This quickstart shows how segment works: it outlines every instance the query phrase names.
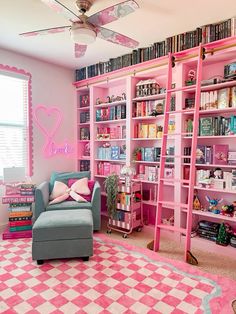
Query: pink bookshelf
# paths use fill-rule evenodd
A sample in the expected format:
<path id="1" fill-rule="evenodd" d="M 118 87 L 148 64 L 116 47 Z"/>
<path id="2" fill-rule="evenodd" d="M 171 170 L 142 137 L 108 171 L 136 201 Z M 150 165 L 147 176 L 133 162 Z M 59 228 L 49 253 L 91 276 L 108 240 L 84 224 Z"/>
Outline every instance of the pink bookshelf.
<path id="1" fill-rule="evenodd" d="M 157 193 L 160 181 L 164 182 L 162 194 L 167 197 L 168 202 L 163 203 L 163 219 L 168 219 L 174 215 L 174 226 L 170 232 L 178 232 L 186 227 L 186 209 L 181 208 L 187 201 L 187 187 L 188 181 L 184 176 L 184 167 L 190 165 L 183 160 L 191 156 L 184 154 L 184 148 L 189 146 L 192 139 L 192 132 L 186 130 L 186 120 L 193 118 L 195 108 L 186 107 L 186 102 L 196 98 L 196 87 L 199 91 L 199 96 L 201 101 L 201 93 L 217 93 L 223 89 L 236 89 L 236 81 L 228 81 L 204 86 L 193 84 L 188 86 L 184 84 L 189 78 L 189 71 L 197 71 L 197 57 L 200 47 L 196 47 L 174 54 L 175 59 L 178 65 L 172 69 L 172 83 L 176 83 L 174 88 L 167 88 L 170 73 L 168 73 L 168 56 L 163 57 L 106 74 L 75 83 L 78 95 L 89 92 L 90 108 L 78 108 L 78 112 L 90 110 L 90 167 L 92 177 L 101 183 L 103 199 L 105 195 L 103 183 L 106 175 L 97 174 L 98 165 L 101 161 L 122 166 L 125 163 L 134 165 L 139 176 L 140 168 L 152 171 L 156 168 L 157 176 L 152 180 L 134 178 L 134 182 L 141 182 L 143 192 L 151 189 Z M 164 127 L 164 118 L 168 113 L 171 121 L 168 126 L 175 126 L 171 131 L 167 130 L 168 140 L 167 145 L 168 149 L 174 148 L 173 154 L 163 153 L 162 158 L 173 158 L 165 164 L 173 171 L 174 177 L 160 180 L 159 176 L 160 166 L 160 155 L 157 161 L 151 156 L 152 160 L 135 160 L 134 151 L 139 148 L 148 149 L 162 147 L 163 136 L 149 137 L 138 137 L 135 131 L 135 127 L 140 124 L 149 125 L 154 124 Z M 203 81 L 216 77 L 224 77 L 224 66 L 235 61 L 236 45 L 236 36 L 204 45 L 206 52 L 206 57 L 202 62 L 201 72 Z M 231 204 L 235 199 L 236 190 L 227 189 L 213 189 L 197 186 L 194 182 L 193 187 L 198 191 L 199 198 L 204 207 L 208 206 L 206 199 L 207 194 L 214 198 L 223 198 L 222 204 Z M 234 134 L 222 135 L 213 135 L 195 136 L 197 145 L 211 146 L 215 144 L 228 144 L 230 151 L 236 152 L 236 131 Z M 173 108 L 167 111 L 164 103 L 164 113 L 151 116 L 146 111 L 146 106 L 140 116 L 135 112 L 138 102 L 144 102 L 154 108 L 167 98 L 167 93 L 173 100 Z M 107 147 L 119 146 L 126 145 L 126 158 L 122 160 L 114 160 L 110 158 L 98 158 L 98 149 L 103 145 Z M 229 105 L 224 108 L 215 108 L 199 110 L 199 120 L 203 118 L 220 116 L 227 118 L 236 115 L 236 103 L 234 107 Z M 104 121 L 96 121 L 97 110 L 104 109 L 110 112 L 111 108 L 126 105 L 126 114 L 125 119 L 108 119 Z M 112 128 L 119 126 L 126 126 L 126 138 L 97 138 L 99 127 Z M 215 215 L 209 212 L 199 212 L 192 211 L 193 216 L 197 219 L 222 222 L 227 221 L 236 232 L 236 221 L 232 218 L 227 218 L 222 215 Z M 146 90 L 141 97 L 137 92 L 137 84 L 148 79 L 156 81 L 159 85 L 161 93 L 148 96 Z M 212 171 L 216 168 L 220 168 L 225 172 L 231 172 L 236 166 L 228 164 L 219 165 L 215 163 L 194 164 L 192 175 L 195 183 L 196 170 L 208 170 Z M 147 224 L 154 224 L 157 210 L 157 201 L 152 199 L 143 200 L 143 213 L 148 212 L 147 217 L 151 217 Z M 192 242 L 193 248 L 200 244 L 206 249 L 218 250 L 216 244 L 204 239 L 187 239 Z M 126 100 L 107 102 L 107 97 L 121 97 L 125 92 Z M 222 247 L 222 251 L 228 254 L 236 253 L 234 248 Z M 78 140 L 78 148 L 82 147 L 88 140 Z M 210 49 L 218 48 L 211 54 Z M 83 153 L 79 158 L 84 159 Z"/>

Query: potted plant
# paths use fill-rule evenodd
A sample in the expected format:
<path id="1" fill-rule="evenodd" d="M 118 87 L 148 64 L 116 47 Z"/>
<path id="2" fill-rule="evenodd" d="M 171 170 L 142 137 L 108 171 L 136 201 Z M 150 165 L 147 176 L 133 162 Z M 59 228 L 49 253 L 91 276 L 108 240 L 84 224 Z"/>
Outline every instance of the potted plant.
<path id="1" fill-rule="evenodd" d="M 107 205 L 108 215 L 109 218 L 113 218 L 116 216 L 117 202 L 118 189 L 119 181 L 119 176 L 115 174 L 111 174 L 104 180 L 105 190 L 107 194 L 106 205 Z"/>

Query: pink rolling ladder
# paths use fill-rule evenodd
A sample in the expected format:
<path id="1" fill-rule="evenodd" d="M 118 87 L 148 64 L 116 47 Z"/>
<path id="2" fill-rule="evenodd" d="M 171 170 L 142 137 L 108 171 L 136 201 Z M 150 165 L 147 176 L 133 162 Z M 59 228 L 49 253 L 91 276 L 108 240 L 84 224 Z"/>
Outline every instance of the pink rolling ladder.
<path id="1" fill-rule="evenodd" d="M 202 62 L 204 58 L 204 48 L 200 45 L 198 53 L 197 70 L 197 76 L 195 88 L 195 105 L 193 110 L 192 108 L 193 118 L 193 130 L 191 144 L 190 169 L 190 173 L 189 180 L 183 180 L 178 178 L 168 179 L 164 179 L 164 171 L 166 164 L 166 158 L 171 156 L 166 154 L 168 136 L 181 135 L 182 137 L 185 133 L 177 134 L 178 133 L 168 134 L 168 124 L 170 112 L 171 94 L 174 91 L 179 91 L 186 90 L 186 86 L 172 90 L 172 68 L 175 64 L 175 58 L 173 54 L 169 54 L 168 68 L 167 89 L 165 105 L 166 104 L 164 120 L 162 144 L 161 145 L 160 168 L 158 182 L 157 205 L 154 240 L 154 251 L 158 251 L 160 244 L 160 233 L 161 229 L 177 232 L 186 235 L 185 248 L 185 261 L 187 261 L 187 254 L 190 250 L 191 244 L 192 214 L 193 199 L 195 180 L 195 166 L 197 142 L 199 114 L 199 109 L 201 92 Z M 163 187 L 167 181 L 170 182 L 188 185 L 188 199 L 187 203 L 182 203 L 165 201 Z M 162 223 L 162 207 L 172 207 L 181 209 L 187 209 L 186 227 L 182 228 L 175 226 L 167 225 Z M 174 158 L 180 158 L 181 166 L 183 158 L 187 158 L 181 154 L 172 156 Z M 171 113 L 180 113 L 184 110 L 179 110 Z"/>

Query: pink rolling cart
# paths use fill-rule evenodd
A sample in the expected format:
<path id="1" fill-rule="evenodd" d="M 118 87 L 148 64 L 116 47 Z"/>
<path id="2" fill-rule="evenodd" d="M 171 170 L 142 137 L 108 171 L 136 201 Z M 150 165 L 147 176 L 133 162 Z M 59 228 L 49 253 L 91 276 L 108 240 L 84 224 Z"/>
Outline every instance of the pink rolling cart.
<path id="1" fill-rule="evenodd" d="M 107 227 L 107 233 L 111 233 L 113 229 L 114 230 L 123 233 L 123 238 L 127 238 L 129 234 L 133 232 L 133 230 L 140 232 L 142 231 L 143 223 L 142 196 L 141 198 L 141 182 L 131 182 L 131 186 L 126 186 L 124 181 L 120 181 L 118 189 L 117 206 L 117 210 L 116 217 L 109 217 Z"/>

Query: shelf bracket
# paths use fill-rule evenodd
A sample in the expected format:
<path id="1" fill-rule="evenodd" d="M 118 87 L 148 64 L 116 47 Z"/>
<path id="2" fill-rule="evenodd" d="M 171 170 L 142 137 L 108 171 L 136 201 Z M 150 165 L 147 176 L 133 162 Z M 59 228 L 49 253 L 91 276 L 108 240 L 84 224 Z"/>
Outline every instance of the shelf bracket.
<path id="1" fill-rule="evenodd" d="M 206 49 L 203 47 L 201 50 L 201 57 L 203 61 L 206 57 Z"/>
<path id="2" fill-rule="evenodd" d="M 174 56 L 172 56 L 171 59 L 172 64 L 172 68 L 176 67 L 175 66 L 175 61 L 176 61 Z"/>

